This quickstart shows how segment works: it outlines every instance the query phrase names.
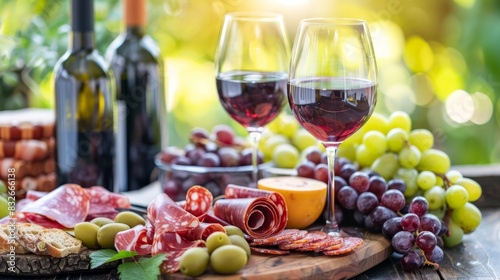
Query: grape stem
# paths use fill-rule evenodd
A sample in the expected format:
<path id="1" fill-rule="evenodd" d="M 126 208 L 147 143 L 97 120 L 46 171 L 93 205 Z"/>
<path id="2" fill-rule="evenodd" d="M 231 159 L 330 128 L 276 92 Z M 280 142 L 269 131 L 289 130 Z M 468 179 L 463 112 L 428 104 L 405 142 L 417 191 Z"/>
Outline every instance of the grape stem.
<path id="1" fill-rule="evenodd" d="M 424 262 L 423 266 L 428 265 L 428 266 L 432 266 L 434 270 L 438 270 L 440 266 L 439 265 L 438 263 L 433 262 L 429 261 L 425 255 L 425 252 L 421 249 L 419 247 L 420 253 L 421 251 L 423 258 L 424 256 Z"/>

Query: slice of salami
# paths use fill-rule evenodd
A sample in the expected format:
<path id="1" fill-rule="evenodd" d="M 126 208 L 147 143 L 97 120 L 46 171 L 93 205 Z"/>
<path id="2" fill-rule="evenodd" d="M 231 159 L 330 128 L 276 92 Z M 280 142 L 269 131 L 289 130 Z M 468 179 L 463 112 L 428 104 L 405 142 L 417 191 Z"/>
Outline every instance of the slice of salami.
<path id="1" fill-rule="evenodd" d="M 142 225 L 138 225 L 133 228 L 125 231 L 119 232 L 116 235 L 114 241 L 115 248 L 119 251 L 124 250 L 137 252 L 140 255 L 147 255 L 151 254 L 151 244 L 148 244 L 146 235 L 147 231 L 146 227 Z"/>
<path id="2" fill-rule="evenodd" d="M 330 248 L 336 245 L 343 243 L 342 238 L 340 237 L 336 237 L 329 235 L 327 235 L 327 237 L 323 239 L 318 240 L 311 243 L 307 243 L 300 247 L 295 249 L 295 250 L 300 251 L 317 251 L 315 252 L 323 251 L 325 247 L 326 248 Z M 341 246 L 340 244 L 339 247 Z"/>
<path id="3" fill-rule="evenodd" d="M 262 197 L 257 198 L 220 199 L 215 202 L 213 210 L 215 215 L 227 222 L 238 227 L 252 238 L 264 238 L 282 231 L 282 225 L 280 222 L 278 210 L 275 204 L 268 198 Z"/>
<path id="4" fill-rule="evenodd" d="M 223 226 L 227 226 L 230 225 L 229 223 L 219 218 L 213 213 L 213 209 L 210 209 L 208 213 L 205 216 L 203 220 L 204 222 L 211 223 L 217 223 Z"/>
<path id="5" fill-rule="evenodd" d="M 200 223 L 196 217 L 179 206 L 169 197 L 165 194 L 160 194 L 156 199 L 151 202 L 147 209 L 148 216 L 155 229 L 155 237 L 165 232 L 185 233 L 198 227 Z"/>
<path id="6" fill-rule="evenodd" d="M 356 237 L 344 237 L 343 239 L 344 243 L 343 246 L 337 249 L 333 250 L 329 250 L 323 251 L 323 254 L 331 256 L 336 255 L 340 255 L 348 253 L 359 247 L 364 243 L 363 239 Z"/>
<path id="7" fill-rule="evenodd" d="M 290 254 L 290 251 L 286 250 L 282 250 L 273 248 L 255 247 L 250 247 L 250 250 L 253 252 L 264 254 L 279 255 L 285 255 Z"/>
<path id="8" fill-rule="evenodd" d="M 202 221 L 203 219 L 210 209 L 211 205 L 213 201 L 213 197 L 210 191 L 205 188 L 197 185 L 192 187 L 187 191 L 186 198 L 185 210 L 197 217 Z"/>
<path id="9" fill-rule="evenodd" d="M 179 270 L 180 259 L 183 253 L 188 249 L 194 247 L 205 247 L 205 242 L 202 240 L 189 241 L 184 238 L 179 234 L 169 232 L 171 233 L 165 233 L 161 235 L 155 235 L 155 239 L 152 245 L 151 254 L 156 255 L 162 253 L 166 253 L 167 259 L 160 266 L 161 272 L 166 273 L 173 273 Z"/>
<path id="10" fill-rule="evenodd" d="M 120 194 L 111 192 L 101 186 L 94 186 L 89 188 L 85 188 L 85 190 L 89 196 L 91 205 L 106 205 L 112 208 L 128 208 L 131 206 L 129 198 L 127 196 Z"/>
<path id="11" fill-rule="evenodd" d="M 309 244 L 314 242 L 320 240 L 327 238 L 328 234 L 324 232 L 318 231 L 307 232 L 306 236 L 301 239 L 300 239 L 286 243 L 282 243 L 278 245 L 279 248 L 283 250 L 288 250 L 300 248 L 306 244 Z"/>
<path id="12" fill-rule="evenodd" d="M 301 231 L 305 233 L 303 234 L 301 238 L 299 233 L 301 232 L 300 230 L 296 229 L 286 229 L 276 234 L 270 236 L 266 238 L 259 238 L 253 239 L 251 244 L 249 245 L 251 246 L 268 245 L 275 245 L 280 243 L 284 240 L 292 241 L 292 239 L 294 240 L 301 239 L 303 236 L 304 238 L 307 233 L 307 231 Z"/>
<path id="13" fill-rule="evenodd" d="M 21 211 L 25 213 L 33 213 L 42 215 L 58 223 L 67 228 L 73 228 L 77 223 L 85 221 L 85 219 L 89 211 L 90 200 L 85 190 L 78 185 L 74 184 L 66 184 L 57 188 L 53 191 L 42 197 L 30 204 L 25 206 Z"/>
<path id="14" fill-rule="evenodd" d="M 225 198 L 247 198 L 262 197 L 269 198 L 272 202 L 276 204 L 280 220 L 280 226 L 278 232 L 284 229 L 286 225 L 288 218 L 288 211 L 285 199 L 280 193 L 264 190 L 245 187 L 232 184 L 228 184 L 225 190 Z"/>
<path id="15" fill-rule="evenodd" d="M 186 238 L 189 240 L 206 240 L 210 234 L 214 233 L 215 232 L 223 232 L 225 233 L 226 231 L 222 225 L 214 223 L 211 223 L 201 222 L 199 226 L 196 228 L 192 230 L 187 233 Z"/>

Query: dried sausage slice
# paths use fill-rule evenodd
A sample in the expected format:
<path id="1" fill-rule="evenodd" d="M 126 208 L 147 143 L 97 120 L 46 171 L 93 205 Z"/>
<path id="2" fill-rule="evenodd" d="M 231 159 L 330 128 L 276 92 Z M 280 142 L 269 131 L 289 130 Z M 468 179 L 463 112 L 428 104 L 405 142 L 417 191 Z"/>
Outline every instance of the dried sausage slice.
<path id="1" fill-rule="evenodd" d="M 329 250 L 323 251 L 323 254 L 331 256 L 336 255 L 340 255 L 348 253 L 352 251 L 362 245 L 364 241 L 360 238 L 356 237 L 344 237 L 343 239 L 344 243 L 343 246 L 337 249 L 333 250 Z"/>
<path id="2" fill-rule="evenodd" d="M 288 242 L 300 239 L 306 236 L 307 232 L 307 231 L 303 230 L 293 229 L 286 229 L 274 235 L 273 235 L 266 238 L 259 238 L 253 239 L 250 245 L 250 246 L 269 245 L 277 245 L 284 242 Z"/>
<path id="3" fill-rule="evenodd" d="M 213 197 L 210 191 L 205 188 L 197 185 L 192 187 L 187 191 L 186 198 L 185 210 L 199 218 L 200 220 L 204 220 L 203 219 L 210 209 L 211 205 L 213 201 Z"/>
<path id="4" fill-rule="evenodd" d="M 25 206 L 20 211 L 24 213 L 33 213 L 42 215 L 58 223 L 67 228 L 73 228 L 77 223 L 85 221 L 85 219 L 89 211 L 90 200 L 85 190 L 78 185 L 74 184 L 66 184 L 57 188 L 53 191 L 42 197 L 32 203 Z"/>
<path id="5" fill-rule="evenodd" d="M 281 255 L 285 255 L 290 254 L 290 251 L 286 250 L 282 250 L 273 248 L 255 247 L 250 247 L 250 250 L 253 252 L 264 254 Z"/>

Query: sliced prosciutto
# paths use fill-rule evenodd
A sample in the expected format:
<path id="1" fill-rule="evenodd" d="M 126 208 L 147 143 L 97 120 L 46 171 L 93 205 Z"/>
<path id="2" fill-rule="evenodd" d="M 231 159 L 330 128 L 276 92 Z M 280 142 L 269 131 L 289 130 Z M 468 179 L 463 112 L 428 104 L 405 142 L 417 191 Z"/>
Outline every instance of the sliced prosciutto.
<path id="1" fill-rule="evenodd" d="M 278 233 L 285 228 L 287 223 L 288 217 L 288 211 L 285 199 L 280 193 L 252 188 L 245 187 L 232 184 L 229 184 L 225 190 L 225 199 L 238 198 L 252 198 L 261 197 L 268 198 L 276 205 L 279 217 L 279 222 L 280 228 L 276 229 Z"/>
<path id="2" fill-rule="evenodd" d="M 128 197 L 122 194 L 114 193 L 109 191 L 101 186 L 92 186 L 94 187 L 86 188 L 85 190 L 89 196 L 90 200 L 90 206 L 87 221 L 97 217 L 106 217 L 112 219 L 119 213 L 115 208 L 130 208 L 131 205 Z"/>
<path id="3" fill-rule="evenodd" d="M 219 218 L 229 223 L 238 227 L 253 238 L 264 238 L 279 232 L 285 227 L 280 223 L 281 219 L 277 206 L 269 198 L 261 197 L 255 198 L 222 199 L 216 201 L 213 210 L 215 215 Z"/>
<path id="4" fill-rule="evenodd" d="M 74 184 L 66 184 L 57 188 L 51 192 L 35 201 L 25 206 L 19 211 L 23 213 L 30 213 L 42 215 L 50 220 L 54 221 L 67 228 L 73 228 L 77 223 L 85 221 L 86 218 L 89 211 L 90 199 L 88 195 L 84 189 L 78 185 Z"/>
<path id="5" fill-rule="evenodd" d="M 175 203 L 170 197 L 165 194 L 161 194 L 148 206 L 147 210 L 148 216 L 155 229 L 155 234 L 154 239 L 158 235 L 164 232 L 174 232 L 182 234 L 186 234 L 187 232 L 196 228 L 200 223 L 197 217 L 188 212 Z"/>

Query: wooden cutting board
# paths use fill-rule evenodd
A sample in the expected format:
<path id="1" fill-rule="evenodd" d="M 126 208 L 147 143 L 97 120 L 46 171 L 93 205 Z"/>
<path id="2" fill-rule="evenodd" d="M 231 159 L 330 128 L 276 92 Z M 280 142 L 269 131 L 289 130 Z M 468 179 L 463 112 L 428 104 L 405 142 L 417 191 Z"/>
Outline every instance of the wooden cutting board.
<path id="1" fill-rule="evenodd" d="M 353 277 L 369 269 L 382 262 L 392 254 L 392 248 L 389 240 L 379 234 L 375 234 L 367 232 L 364 235 L 364 244 L 352 252 L 345 255 L 337 256 L 327 256 L 319 254 L 298 253 L 282 256 L 276 256 L 253 253 L 246 267 L 242 270 L 240 274 L 226 276 L 218 275 L 209 271 L 203 275 L 200 279 L 244 279 L 248 280 L 253 279 L 259 280 L 268 279 L 345 279 Z M 193 279 L 179 273 L 161 276 L 162 279 Z"/>
<path id="2" fill-rule="evenodd" d="M 71 254 L 62 258 L 54 258 L 49 256 L 30 254 L 17 254 L 14 256 L 10 256 L 6 254 L 0 255 L 0 279 L 3 279 L 2 275 L 34 276 L 63 274 L 70 272 L 75 272 L 90 271 L 90 254 L 94 251 L 86 249 L 77 254 Z M 98 270 L 115 268 L 120 263 L 117 261 L 104 264 L 98 268 Z M 8 267 L 12 267 L 11 271 Z"/>

